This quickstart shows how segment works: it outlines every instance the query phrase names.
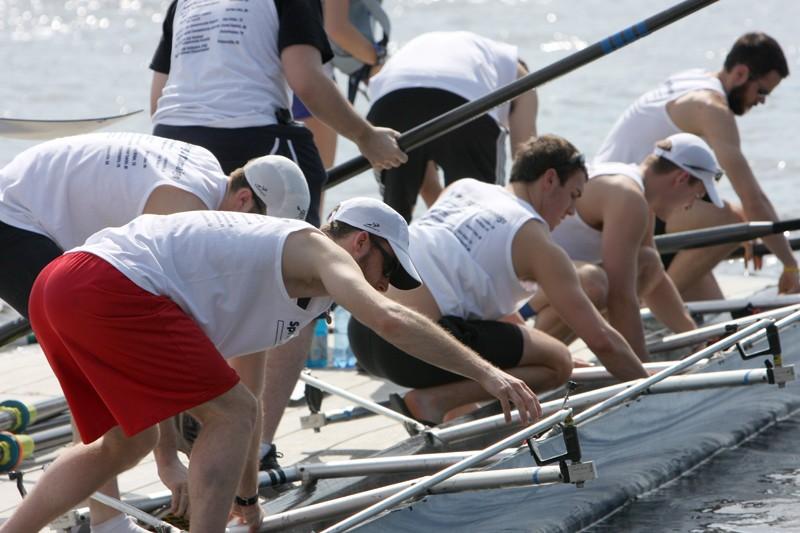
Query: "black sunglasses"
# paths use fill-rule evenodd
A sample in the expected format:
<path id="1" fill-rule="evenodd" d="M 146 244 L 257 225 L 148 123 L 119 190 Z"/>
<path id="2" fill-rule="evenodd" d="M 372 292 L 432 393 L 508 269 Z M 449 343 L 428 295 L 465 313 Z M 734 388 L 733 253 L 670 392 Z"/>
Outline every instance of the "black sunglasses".
<path id="1" fill-rule="evenodd" d="M 378 249 L 382 257 L 383 262 L 382 275 L 387 278 L 391 278 L 391 277 L 399 266 L 399 262 L 396 256 L 389 253 L 380 245 L 377 242 L 373 241 L 372 245 Z"/>

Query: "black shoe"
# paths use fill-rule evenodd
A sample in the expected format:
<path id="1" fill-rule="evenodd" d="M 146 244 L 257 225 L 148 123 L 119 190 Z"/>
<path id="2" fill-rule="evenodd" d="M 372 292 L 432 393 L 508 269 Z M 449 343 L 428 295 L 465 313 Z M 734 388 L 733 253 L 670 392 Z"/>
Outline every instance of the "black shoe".
<path id="1" fill-rule="evenodd" d="M 280 464 L 278 463 L 278 459 L 283 457 L 282 453 L 277 451 L 275 444 L 271 444 L 269 449 L 266 454 L 262 456 L 259 462 L 259 471 L 272 470 L 277 470 L 281 468 Z"/>

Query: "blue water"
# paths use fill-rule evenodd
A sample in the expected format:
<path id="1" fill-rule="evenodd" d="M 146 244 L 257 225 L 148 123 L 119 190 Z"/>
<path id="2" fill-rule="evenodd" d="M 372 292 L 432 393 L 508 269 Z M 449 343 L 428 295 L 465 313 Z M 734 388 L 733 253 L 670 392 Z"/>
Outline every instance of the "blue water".
<path id="1" fill-rule="evenodd" d="M 646 531 L 706 533 L 759 533 L 800 531 L 800 513 L 797 508 L 800 497 L 800 448 L 797 443 L 800 436 L 800 412 L 795 412 L 792 416 L 775 424 L 734 450 L 723 452 L 705 464 L 659 490 L 640 499 L 605 521 L 587 530 L 586 533 L 603 533 L 625 531 Z"/>
<path id="2" fill-rule="evenodd" d="M 539 131 L 563 134 L 591 156 L 617 116 L 635 97 L 675 71 L 691 67 L 718 68 L 733 40 L 743 32 L 757 29 L 769 32 L 782 43 L 793 73 L 770 97 L 768 104 L 739 119 L 743 149 L 763 187 L 783 217 L 800 217 L 796 180 L 800 174 L 798 140 L 800 117 L 800 32 L 796 31 L 800 15 L 799 0 L 722 0 L 696 14 L 592 64 L 540 88 Z M 1 117 L 55 119 L 103 116 L 149 107 L 149 61 L 159 37 L 162 18 L 168 0 L 0 0 L 0 113 Z M 638 502 L 594 531 L 800 531 L 799 461 L 795 443 L 800 441 L 800 424 L 796 416 L 743 446 L 740 450 L 721 455 L 701 469 Z M 465 29 L 517 44 L 532 70 L 540 68 L 674 4 L 670 0 L 384 0 L 393 22 L 393 48 L 422 32 L 445 29 Z M 374 180 L 368 173 L 326 193 L 327 209 L 345 197 L 378 194 Z M 0 166 L 33 143 L 2 138 L 0 145 Z M 125 122 L 120 128 L 147 133 L 151 128 L 147 112 Z M 337 156 L 340 162 L 356 154 L 353 144 L 342 140 Z M 734 199 L 729 183 L 722 182 L 723 197 Z M 357 108 L 364 112 L 366 105 L 361 98 Z"/>

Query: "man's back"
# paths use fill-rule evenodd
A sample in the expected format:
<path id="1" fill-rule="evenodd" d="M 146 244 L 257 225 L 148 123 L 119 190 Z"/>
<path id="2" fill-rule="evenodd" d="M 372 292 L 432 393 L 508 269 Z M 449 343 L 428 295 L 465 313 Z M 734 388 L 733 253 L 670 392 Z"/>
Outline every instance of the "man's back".
<path id="1" fill-rule="evenodd" d="M 48 236 L 65 250 L 83 243 L 88 236 L 105 227 L 123 225 L 141 213 L 148 198 L 155 188 L 168 185 L 194 194 L 210 209 L 217 209 L 226 193 L 227 179 L 213 155 L 205 149 L 182 142 L 142 134 L 124 133 L 99 133 L 57 139 L 26 150 L 0 171 L 0 220 L 15 227 Z"/>
<path id="2" fill-rule="evenodd" d="M 719 79 L 712 74 L 699 69 L 692 69 L 672 76 L 655 89 L 644 94 L 625 110 L 616 122 L 602 144 L 595 157 L 594 162 L 605 162 L 638 163 L 651 153 L 656 142 L 681 131 L 669 116 L 667 105 L 689 92 L 698 91 L 714 91 L 724 96 L 725 92 Z"/>

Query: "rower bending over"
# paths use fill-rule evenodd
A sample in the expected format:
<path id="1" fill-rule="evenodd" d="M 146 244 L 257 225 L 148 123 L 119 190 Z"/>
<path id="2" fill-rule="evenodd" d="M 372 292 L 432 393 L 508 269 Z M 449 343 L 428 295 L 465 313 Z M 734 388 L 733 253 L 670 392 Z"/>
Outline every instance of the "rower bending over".
<path id="1" fill-rule="evenodd" d="M 778 43 L 765 33 L 746 33 L 738 39 L 726 57 L 723 68 L 715 73 L 696 69 L 674 75 L 659 87 L 642 95 L 617 121 L 598 152 L 595 162 L 618 162 L 638 164 L 648 155 L 657 141 L 679 132 L 686 132 L 701 136 L 710 146 L 741 201 L 741 210 L 726 203 L 722 208 L 700 201 L 687 211 L 677 210 L 665 221 L 657 220 L 655 235 L 741 222 L 742 218 L 753 221 L 778 220 L 776 211 L 757 180 L 741 149 L 736 117 L 763 103 L 789 73 L 786 59 Z M 721 299 L 722 293 L 711 270 L 739 245 L 734 243 L 664 255 L 663 260 L 668 273 L 685 300 Z M 792 293 L 800 291 L 797 262 L 785 236 L 777 234 L 764 237 L 764 242 L 784 266 L 778 285 L 779 291 Z"/>
<path id="2" fill-rule="evenodd" d="M 648 357 L 639 307 L 640 296 L 659 319 L 674 332 L 683 332 L 696 327 L 672 281 L 666 274 L 654 244 L 654 214 L 664 220 L 677 210 L 690 208 L 696 199 L 707 195 L 716 206 L 723 207 L 713 181 L 722 175 L 711 150 L 700 137 L 681 132 L 658 142 L 653 153 L 638 165 L 615 163 L 596 164 L 589 169 L 589 180 L 582 195 L 576 203 L 575 213 L 566 218 L 553 232 L 553 240 L 565 250 L 572 260 L 600 266 L 601 289 L 595 288 L 593 293 L 608 294 L 604 301 L 596 302 L 601 309 L 606 307 L 610 324 L 623 334 L 641 360 L 646 361 Z M 535 327 L 563 339 L 570 335 L 556 312 L 545 309 L 546 294 L 534 296 L 533 308 L 539 310 Z"/>
<path id="3" fill-rule="evenodd" d="M 203 426 L 194 445 L 189 468 L 192 532 L 222 532 L 232 507 L 256 531 L 264 512 L 257 503 L 257 401 L 225 360 L 287 342 L 328 308 L 334 300 L 394 344 L 426 360 L 474 380 L 502 402 L 508 420 L 512 402 L 525 423 L 541 415 L 537 399 L 524 382 L 501 371 L 453 339 L 425 317 L 380 295 L 390 283 L 403 288 L 418 287 L 420 279 L 408 255 L 408 228 L 402 217 L 378 200 L 356 199 L 342 203 L 332 217 L 333 222 L 321 231 L 304 222 L 242 213 L 200 211 L 164 216 L 142 215 L 123 227 L 105 229 L 48 265 L 37 279 L 31 294 L 31 323 L 64 391 L 83 442 L 64 453 L 54 462 L 0 531 L 4 533 L 36 531 L 80 502 L 109 479 L 137 463 L 157 443 L 159 422 L 187 409 Z"/>
<path id="4" fill-rule="evenodd" d="M 161 214 L 210 209 L 252 212 L 303 219 L 309 206 L 309 192 L 302 172 L 293 162 L 280 156 L 268 156 L 256 159 L 226 176 L 214 156 L 206 149 L 178 141 L 132 133 L 98 133 L 62 138 L 39 144 L 22 152 L 0 171 L 0 273 L 0 297 L 27 319 L 29 297 L 34 281 L 43 268 L 65 250 L 82 244 L 92 234 L 104 228 L 123 225 L 142 213 Z M 172 424 L 164 424 L 165 436 L 156 453 L 159 477 L 172 492 L 173 512 L 180 516 L 188 511 L 185 467 L 177 458 Z M 93 529 L 107 530 L 110 524 L 133 531 L 135 527 L 115 511 L 91 499 L 89 503 Z M 119 498 L 117 483 L 112 480 L 100 490 L 105 494 Z"/>
<path id="5" fill-rule="evenodd" d="M 566 254 L 551 239 L 549 231 L 571 212 L 586 183 L 586 170 L 582 155 L 567 140 L 551 134 L 529 140 L 521 146 L 513 166 L 509 185 L 505 187 L 463 178 L 448 187 L 425 215 L 411 225 L 411 254 L 425 285 L 405 293 L 390 288 L 387 296 L 437 321 L 462 343 L 477 351 L 482 357 L 524 380 L 537 393 L 562 385 L 571 375 L 572 363 L 567 347 L 556 339 L 521 322 L 515 311 L 535 293 L 537 284 L 553 296 L 552 305 L 595 352 L 610 371 L 623 381 L 648 375 L 625 339 L 605 322 L 581 288 L 576 271 Z M 352 348 L 360 364 L 371 373 L 415 390 L 405 396 L 406 407 L 418 418 L 438 423 L 453 408 L 487 399 L 487 394 L 455 374 L 428 365 L 403 349 L 382 340 L 368 325 L 356 319 L 350 321 L 349 335 Z M 503 320 L 514 313 L 515 319 Z"/>

